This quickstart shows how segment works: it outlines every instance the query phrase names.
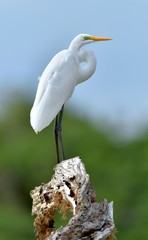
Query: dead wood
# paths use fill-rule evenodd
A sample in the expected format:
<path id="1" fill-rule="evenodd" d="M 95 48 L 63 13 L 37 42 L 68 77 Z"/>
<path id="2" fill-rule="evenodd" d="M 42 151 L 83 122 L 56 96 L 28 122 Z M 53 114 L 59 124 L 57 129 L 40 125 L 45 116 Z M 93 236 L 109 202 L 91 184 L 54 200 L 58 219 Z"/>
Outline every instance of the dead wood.
<path id="1" fill-rule="evenodd" d="M 52 178 L 51 181 L 38 187 L 31 191 L 31 196 L 33 200 L 32 215 L 36 216 L 34 223 L 36 231 L 36 236 L 41 240 L 85 240 L 89 240 L 112 239 L 113 234 L 115 227 L 113 217 L 113 203 L 108 203 L 105 199 L 100 203 L 96 203 L 96 196 L 95 192 L 92 188 L 89 180 L 89 176 L 86 172 L 84 165 L 78 156 L 71 159 L 63 161 L 55 167 L 55 173 Z M 55 230 L 55 223 L 54 221 L 56 210 L 60 209 L 61 214 L 64 218 L 69 210 L 73 212 L 73 216 L 68 222 L 67 226 Z"/>

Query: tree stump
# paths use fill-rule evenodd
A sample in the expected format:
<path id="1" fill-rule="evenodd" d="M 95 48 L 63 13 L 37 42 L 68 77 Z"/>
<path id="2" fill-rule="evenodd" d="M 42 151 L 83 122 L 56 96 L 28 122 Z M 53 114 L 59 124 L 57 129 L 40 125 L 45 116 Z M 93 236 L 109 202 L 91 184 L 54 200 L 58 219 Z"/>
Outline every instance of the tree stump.
<path id="1" fill-rule="evenodd" d="M 68 160 L 64 160 L 55 167 L 55 173 L 52 178 L 51 181 L 38 187 L 31 191 L 31 196 L 33 200 L 32 215 L 35 215 L 34 225 L 36 230 L 36 237 L 42 240 L 89 240 L 112 239 L 113 237 L 115 227 L 113 217 L 113 202 L 109 203 L 105 199 L 100 203 L 96 203 L 96 196 L 95 192 L 92 188 L 89 180 L 89 176 L 86 172 L 84 165 L 79 157 L 76 157 Z M 60 208 L 61 215 L 65 217 L 68 211 L 72 211 L 73 216 L 65 227 L 61 227 L 55 231 L 55 224 L 54 220 L 55 214 L 57 208 Z"/>

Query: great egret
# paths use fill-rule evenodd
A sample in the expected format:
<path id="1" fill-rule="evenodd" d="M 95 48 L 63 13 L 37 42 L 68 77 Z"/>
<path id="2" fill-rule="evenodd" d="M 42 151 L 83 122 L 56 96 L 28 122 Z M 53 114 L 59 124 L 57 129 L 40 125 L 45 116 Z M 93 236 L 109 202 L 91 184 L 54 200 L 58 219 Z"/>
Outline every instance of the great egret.
<path id="1" fill-rule="evenodd" d="M 96 67 L 96 59 L 94 53 L 91 51 L 81 49 L 82 46 L 93 42 L 111 40 L 111 38 L 102 37 L 94 36 L 87 34 L 80 34 L 74 38 L 70 44 L 69 48 L 58 53 L 57 53 L 49 63 L 43 72 L 40 78 L 36 95 L 32 109 L 31 108 L 30 119 L 31 125 L 35 132 L 37 133 L 49 125 L 56 116 L 55 129 L 55 138 L 56 144 L 57 158 L 58 162 L 60 161 L 59 152 L 58 141 L 58 137 L 61 144 L 62 159 L 65 159 L 64 149 L 63 147 L 61 131 L 61 125 L 64 105 L 66 101 L 70 98 L 73 92 L 76 85 L 83 82 L 87 80 L 94 74 Z"/>

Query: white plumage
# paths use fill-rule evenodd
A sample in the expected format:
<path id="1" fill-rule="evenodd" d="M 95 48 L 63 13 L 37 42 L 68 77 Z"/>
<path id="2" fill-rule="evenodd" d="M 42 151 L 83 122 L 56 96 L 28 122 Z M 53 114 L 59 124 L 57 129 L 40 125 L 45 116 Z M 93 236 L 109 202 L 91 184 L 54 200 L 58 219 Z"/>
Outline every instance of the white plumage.
<path id="1" fill-rule="evenodd" d="M 90 78 L 95 71 L 96 67 L 96 60 L 93 52 L 86 50 L 80 49 L 84 45 L 95 41 L 112 40 L 109 38 L 105 38 L 92 36 L 88 34 L 81 34 L 74 38 L 67 50 L 64 50 L 55 55 L 53 59 L 49 63 L 42 74 L 39 82 L 36 95 L 32 109 L 31 108 L 30 119 L 31 125 L 35 132 L 37 133 L 49 125 L 56 116 L 62 107 L 65 103 L 71 96 L 73 92 L 76 85 Z M 82 62 L 86 62 L 83 66 Z"/>

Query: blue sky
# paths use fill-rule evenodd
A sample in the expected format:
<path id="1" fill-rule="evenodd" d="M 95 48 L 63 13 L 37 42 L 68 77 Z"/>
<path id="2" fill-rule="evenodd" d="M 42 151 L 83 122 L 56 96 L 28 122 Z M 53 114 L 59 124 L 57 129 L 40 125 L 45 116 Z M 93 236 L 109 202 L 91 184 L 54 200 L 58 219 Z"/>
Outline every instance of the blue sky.
<path id="1" fill-rule="evenodd" d="M 113 38 L 113 41 L 92 44 L 85 47 L 94 51 L 97 59 L 97 70 L 93 77 L 88 81 L 78 86 L 68 104 L 69 108 L 73 108 L 87 116 L 94 119 L 101 118 L 114 124 L 119 122 L 124 125 L 128 126 L 128 129 L 148 122 L 148 29 L 147 31 L 148 16 L 147 12 L 148 6 L 148 0 L 126 0 L 122 1 L 114 0 L 71 1 L 65 0 L 61 1 L 57 0 L 52 1 L 48 0 L 41 1 L 37 0 L 16 0 L 10 1 L 0 1 L 0 27 L 1 31 L 0 44 L 0 89 L 1 97 L 6 99 L 10 91 L 16 89 L 20 89 L 34 97 L 37 85 L 37 79 L 41 74 L 46 65 L 56 53 L 63 49 L 68 47 L 71 40 L 79 33 L 88 33 L 94 35 L 99 35 Z"/>

